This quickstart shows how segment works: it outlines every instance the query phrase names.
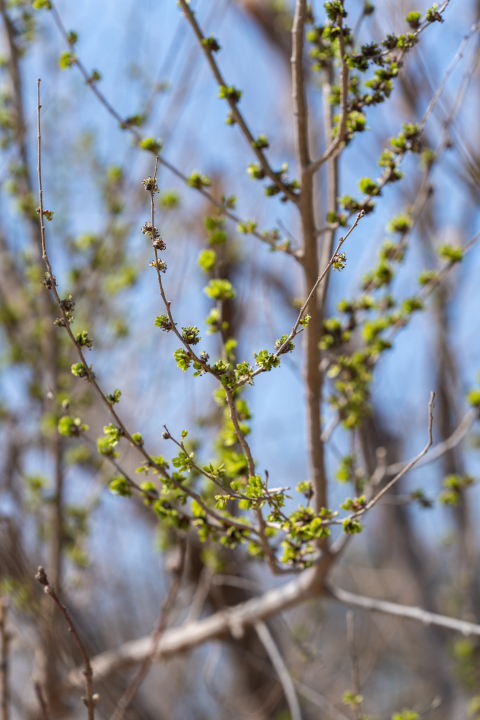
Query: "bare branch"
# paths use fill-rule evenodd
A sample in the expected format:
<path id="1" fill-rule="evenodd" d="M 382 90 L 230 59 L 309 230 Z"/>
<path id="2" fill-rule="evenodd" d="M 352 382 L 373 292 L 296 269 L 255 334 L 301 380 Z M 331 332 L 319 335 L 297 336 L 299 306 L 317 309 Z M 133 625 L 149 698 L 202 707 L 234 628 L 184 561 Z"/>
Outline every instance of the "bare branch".
<path id="1" fill-rule="evenodd" d="M 230 608 L 226 608 L 197 622 L 189 622 L 181 626 L 165 631 L 160 639 L 153 661 L 157 662 L 193 648 L 211 640 L 230 636 L 241 637 L 246 627 L 250 627 L 259 621 L 264 621 L 280 612 L 317 596 L 321 589 L 318 579 L 318 566 L 324 575 L 329 567 L 330 558 L 326 558 L 325 563 L 305 571 L 286 585 L 266 592 L 260 597 L 254 598 Z M 103 653 L 92 659 L 92 665 L 97 681 L 101 681 L 114 672 L 141 662 L 151 650 L 151 638 L 147 637 L 126 643 L 116 650 Z M 82 672 L 77 669 L 69 675 L 68 683 L 72 689 L 82 684 Z"/>
<path id="2" fill-rule="evenodd" d="M 292 679 L 279 650 L 266 624 L 262 621 L 257 621 L 254 626 L 258 636 L 264 647 L 281 682 L 290 712 L 291 720 L 302 720 L 302 715 Z"/>
<path id="3" fill-rule="evenodd" d="M 8 676 L 9 670 L 9 650 L 10 636 L 7 630 L 7 611 L 8 607 L 6 599 L 0 597 L 0 720 L 9 720 L 10 701 L 9 688 L 9 680 Z"/>
<path id="4" fill-rule="evenodd" d="M 83 699 L 88 711 L 88 720 L 94 720 L 94 708 L 99 697 L 93 694 L 93 673 L 91 663 L 84 646 L 69 614 L 65 606 L 62 605 L 52 585 L 49 584 L 47 576 L 43 567 L 39 565 L 38 572 L 35 576 L 36 580 L 44 587 L 44 592 L 52 598 L 63 616 L 83 658 L 84 669 L 82 673 L 85 685 L 86 695 Z"/>
<path id="5" fill-rule="evenodd" d="M 355 594 L 327 583 L 326 582 L 325 587 L 330 596 L 343 604 L 360 608 L 369 611 L 374 611 L 416 621 L 426 625 L 432 625 L 458 632 L 466 636 L 475 635 L 480 637 L 480 625 L 473 623 L 430 612 L 417 607 L 407 606 L 387 601 L 379 600 Z"/>
<path id="6" fill-rule="evenodd" d="M 296 0 L 295 12 L 292 30 L 292 54 L 291 58 L 292 76 L 292 97 L 296 131 L 297 153 L 302 174 L 309 164 L 308 113 L 305 94 L 304 79 L 303 57 L 304 37 L 304 31 L 306 11 L 306 0 Z"/>
<path id="7" fill-rule="evenodd" d="M 40 710 L 42 720 L 49 720 L 48 710 L 45 698 L 43 692 L 42 688 L 39 682 L 35 681 L 34 684 L 34 688 L 37 698 Z"/>
<path id="8" fill-rule="evenodd" d="M 449 438 L 435 446 L 429 453 L 428 456 L 418 462 L 417 467 L 422 467 L 435 461 L 441 457 L 447 452 L 456 447 L 466 435 L 474 422 L 478 417 L 478 411 L 471 409 L 466 414 L 458 426 Z M 404 462 L 399 462 L 386 467 L 385 474 L 390 475 L 398 473 L 408 464 Z"/>

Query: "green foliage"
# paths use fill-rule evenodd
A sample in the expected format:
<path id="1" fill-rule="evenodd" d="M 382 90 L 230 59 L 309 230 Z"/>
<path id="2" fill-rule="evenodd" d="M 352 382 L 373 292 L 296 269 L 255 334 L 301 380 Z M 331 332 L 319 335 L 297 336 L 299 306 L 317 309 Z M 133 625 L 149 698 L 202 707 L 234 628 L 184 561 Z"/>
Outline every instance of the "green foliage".
<path id="1" fill-rule="evenodd" d="M 209 187 L 211 184 L 211 179 L 204 175 L 203 175 L 198 171 L 193 171 L 187 180 L 187 185 L 197 189 L 201 189 L 205 187 Z"/>
<path id="2" fill-rule="evenodd" d="M 440 258 L 446 262 L 453 263 L 461 262 L 463 258 L 463 249 L 460 247 L 452 245 L 448 243 L 444 243 L 438 247 L 437 253 Z"/>
<path id="3" fill-rule="evenodd" d="M 457 506 L 461 504 L 463 491 L 474 482 L 473 477 L 466 475 L 452 474 L 445 477 L 443 481 L 444 490 L 439 494 L 439 499 L 442 504 L 452 506 Z"/>
<path id="4" fill-rule="evenodd" d="M 81 378 L 88 378 L 88 373 L 87 369 L 83 364 L 82 362 L 74 363 L 71 367 L 71 371 L 74 376 Z"/>
<path id="5" fill-rule="evenodd" d="M 70 416 L 63 416 L 58 422 L 58 431 L 60 435 L 67 436 L 71 436 L 78 437 L 81 432 L 85 432 L 89 429 L 88 425 L 81 422 L 80 418 L 74 418 Z"/>
<path id="6" fill-rule="evenodd" d="M 241 91 L 237 89 L 233 86 L 225 86 L 223 85 L 219 87 L 219 92 L 218 97 L 222 99 L 229 99 L 232 103 L 237 104 L 241 97 Z"/>
<path id="7" fill-rule="evenodd" d="M 269 148 L 269 143 L 265 135 L 260 135 L 256 141 L 252 141 L 252 147 L 253 147 L 260 150 Z"/>
<path id="8" fill-rule="evenodd" d="M 119 475 L 114 477 L 109 484 L 109 489 L 111 493 L 117 496 L 124 497 L 132 497 L 132 491 L 129 484 L 127 480 L 124 476 Z"/>
<path id="9" fill-rule="evenodd" d="M 70 67 L 75 64 L 77 60 L 75 54 L 70 51 L 65 51 L 60 55 L 59 60 L 59 66 L 62 70 Z"/>
<path id="10" fill-rule="evenodd" d="M 162 149 L 162 144 L 163 144 L 161 139 L 156 139 L 152 137 L 146 137 L 140 141 L 140 147 L 144 150 L 152 153 L 155 155 L 159 155 Z"/>
<path id="11" fill-rule="evenodd" d="M 210 249 L 206 249 L 201 251 L 198 258 L 198 264 L 205 273 L 209 273 L 215 265 L 216 259 L 216 252 Z"/>
<path id="12" fill-rule="evenodd" d="M 418 720 L 420 717 L 420 715 L 414 711 L 408 709 L 404 709 L 399 713 L 394 713 L 392 716 L 392 720 Z"/>
<path id="13" fill-rule="evenodd" d="M 118 403 L 120 402 L 121 392 L 118 388 L 111 394 L 107 394 L 106 397 L 108 402 L 113 405 Z"/>
<path id="14" fill-rule="evenodd" d="M 343 523 L 343 529 L 346 534 L 354 534 L 361 533 L 363 529 L 361 525 L 357 520 L 353 519 L 346 519 Z"/>
<path id="15" fill-rule="evenodd" d="M 264 370 L 269 371 L 273 368 L 280 366 L 280 361 L 278 357 L 274 354 L 267 351 L 269 350 L 263 350 L 258 353 L 254 353 L 255 360 L 257 365 Z"/>
<path id="16" fill-rule="evenodd" d="M 43 9 L 50 10 L 52 9 L 52 5 L 51 0 L 34 0 L 32 4 L 33 8 L 38 10 Z"/>
<path id="17" fill-rule="evenodd" d="M 202 42 L 203 46 L 207 48 L 210 52 L 218 52 L 221 48 L 221 47 L 216 39 L 212 36 L 203 39 Z"/>
<path id="18" fill-rule="evenodd" d="M 361 192 L 367 195 L 375 196 L 380 194 L 380 190 L 376 182 L 374 182 L 370 177 L 364 177 L 359 182 L 359 188 Z"/>
<path id="19" fill-rule="evenodd" d="M 420 285 L 426 285 L 435 280 L 438 278 L 438 272 L 433 270 L 423 270 L 418 279 L 418 281 Z"/>
<path id="20" fill-rule="evenodd" d="M 417 11 L 410 11 L 405 18 L 406 22 L 410 25 L 411 29 L 417 30 L 420 24 L 421 12 Z"/>
<path id="21" fill-rule="evenodd" d="M 83 331 L 77 334 L 76 334 L 75 338 L 76 344 L 80 347 L 86 347 L 90 350 L 93 346 L 92 340 L 88 337 L 88 333 L 87 331 Z"/>
<path id="22" fill-rule="evenodd" d="M 178 192 L 174 190 L 164 190 L 159 196 L 159 204 L 161 209 L 165 211 L 174 210 L 180 207 L 180 196 Z"/>
<path id="23" fill-rule="evenodd" d="M 199 336 L 199 332 L 197 326 L 189 326 L 186 328 L 182 326 L 182 336 L 185 341 L 190 345 L 195 345 L 199 343 L 201 339 Z"/>
<path id="24" fill-rule="evenodd" d="M 220 279 L 211 279 L 208 285 L 204 289 L 204 291 L 210 298 L 223 301 L 233 299 L 235 296 L 235 291 L 229 280 L 218 278 Z"/>
<path id="25" fill-rule="evenodd" d="M 360 705 L 363 701 L 363 696 L 356 694 L 351 691 L 346 691 L 343 696 L 342 700 L 344 704 L 353 707 Z"/>
<path id="26" fill-rule="evenodd" d="M 400 214 L 391 219 L 387 227 L 387 230 L 392 233 L 399 232 L 403 233 L 409 230 L 412 226 L 412 220 L 408 215 L 404 214 Z"/>
<path id="27" fill-rule="evenodd" d="M 166 315 L 162 315 L 156 317 L 154 322 L 155 326 L 159 327 L 163 330 L 168 332 L 169 331 L 173 329 L 173 326 L 168 316 Z"/>
<path id="28" fill-rule="evenodd" d="M 180 348 L 174 352 L 174 357 L 177 363 L 178 368 L 184 372 L 186 372 L 190 365 L 193 359 L 191 355 L 184 349 Z"/>

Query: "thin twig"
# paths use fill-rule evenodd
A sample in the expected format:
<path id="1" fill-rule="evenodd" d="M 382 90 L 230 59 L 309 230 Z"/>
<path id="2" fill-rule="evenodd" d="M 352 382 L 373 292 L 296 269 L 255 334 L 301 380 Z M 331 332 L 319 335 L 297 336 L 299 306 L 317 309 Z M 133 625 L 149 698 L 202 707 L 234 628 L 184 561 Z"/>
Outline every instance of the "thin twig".
<path id="1" fill-rule="evenodd" d="M 424 458 L 417 464 L 417 468 L 422 467 L 435 461 L 441 457 L 447 452 L 456 447 L 466 435 L 474 422 L 478 417 L 478 411 L 472 409 L 468 411 L 450 437 L 437 445 L 429 452 L 428 456 Z M 396 474 L 404 468 L 406 464 L 405 462 L 398 462 L 386 467 L 385 474 L 390 475 Z"/>
<path id="2" fill-rule="evenodd" d="M 279 244 L 273 240 L 267 231 L 263 234 L 255 229 L 246 232 L 276 250 L 280 250 L 285 253 L 294 257 L 298 260 L 301 260 L 303 254 L 301 249 L 296 249 L 286 244 Z M 218 200 L 209 192 L 203 187 L 199 187 L 195 186 L 194 190 L 196 190 L 215 206 L 221 210 L 222 214 L 234 222 L 248 227 L 248 221 L 246 222 L 228 208 L 226 207 L 225 203 Z M 162 157 L 164 156 L 158 156 L 158 162 L 171 171 L 174 175 L 180 179 L 189 187 L 192 187 L 188 183 L 188 177 L 169 162 Z"/>
<path id="3" fill-rule="evenodd" d="M 9 720 L 10 699 L 9 690 L 9 680 L 8 676 L 9 670 L 9 650 L 10 636 L 7 630 L 7 611 L 8 607 L 7 600 L 0 597 L 0 716 L 1 720 Z"/>
<path id="4" fill-rule="evenodd" d="M 279 174 L 273 171 L 268 162 L 263 151 L 256 146 L 256 141 L 248 127 L 244 118 L 238 109 L 236 100 L 227 94 L 226 99 L 229 105 L 232 116 L 241 129 L 244 136 L 257 158 L 265 173 L 286 197 L 296 205 L 299 201 L 299 195 L 291 191 L 279 177 Z M 214 58 L 212 51 L 208 45 L 204 43 L 205 38 L 198 24 L 194 14 L 186 0 L 179 0 L 179 4 L 192 28 L 210 67 L 213 75 L 220 88 L 228 85 L 224 79 Z"/>
<path id="5" fill-rule="evenodd" d="M 134 697 L 147 674 L 150 668 L 161 637 L 166 628 L 169 615 L 176 600 L 181 584 L 185 562 L 186 550 L 186 538 L 181 538 L 179 542 L 180 549 L 180 553 L 177 565 L 173 571 L 173 577 L 171 581 L 165 601 L 162 605 L 156 625 L 151 637 L 151 649 L 149 654 L 145 656 L 140 666 L 130 682 L 117 705 L 113 714 L 111 720 L 122 720 L 126 709 Z"/>
<path id="6" fill-rule="evenodd" d="M 319 285 L 324 278 L 335 261 L 341 247 L 364 216 L 364 210 L 358 213 L 354 222 L 344 237 L 340 237 L 335 251 L 327 265 L 319 277 L 318 277 L 300 311 L 296 321 L 289 336 L 276 350 L 274 354 L 276 358 L 281 355 L 289 344 L 303 329 L 298 330 L 299 326 L 307 308 L 315 293 Z M 240 379 L 235 386 L 235 389 L 245 384 L 252 378 L 266 371 L 261 366 L 249 376 Z"/>
<path id="7" fill-rule="evenodd" d="M 35 577 L 38 582 L 44 586 L 44 592 L 52 598 L 65 620 L 82 656 L 84 667 L 83 673 L 85 682 L 86 697 L 82 698 L 87 708 L 88 714 L 88 720 L 94 720 L 94 708 L 99 697 L 93 695 L 93 672 L 89 657 L 72 620 L 66 608 L 59 599 L 52 585 L 49 584 L 47 576 L 43 567 L 39 565 L 38 571 Z"/>
<path id="8" fill-rule="evenodd" d="M 302 720 L 300 707 L 292 679 L 279 650 L 266 624 L 262 621 L 257 621 L 254 626 L 258 636 L 264 647 L 277 673 L 280 682 L 283 688 L 285 696 L 289 709 L 291 720 Z"/>
<path id="9" fill-rule="evenodd" d="M 38 681 L 34 681 L 34 687 L 35 693 L 37 697 L 41 716 L 42 720 L 49 720 L 48 708 L 46 702 L 41 685 Z"/>
<path id="10" fill-rule="evenodd" d="M 361 703 L 359 671 L 359 666 L 355 643 L 355 626 L 354 613 L 348 610 L 347 615 L 347 641 L 349 649 L 351 665 L 352 685 L 353 693 L 355 697 L 355 701 L 353 704 L 353 709 L 355 720 L 361 720 L 362 716 L 361 707 Z"/>
<path id="11" fill-rule="evenodd" d="M 318 160 L 311 164 L 308 168 L 308 172 L 313 175 L 327 160 L 335 158 L 341 152 L 347 126 L 348 108 L 348 93 L 349 69 L 345 57 L 345 47 L 343 25 L 343 19 L 341 15 L 338 19 L 339 35 L 339 53 L 341 66 L 340 69 L 340 119 L 337 128 L 336 136 Z"/>
<path id="12" fill-rule="evenodd" d="M 369 501 L 364 509 L 355 515 L 356 517 L 371 509 L 395 483 L 425 456 L 433 443 L 433 414 L 435 403 L 435 394 L 432 390 L 430 397 L 428 408 L 429 413 L 428 426 L 428 440 L 423 450 L 414 458 L 383 488 Z"/>

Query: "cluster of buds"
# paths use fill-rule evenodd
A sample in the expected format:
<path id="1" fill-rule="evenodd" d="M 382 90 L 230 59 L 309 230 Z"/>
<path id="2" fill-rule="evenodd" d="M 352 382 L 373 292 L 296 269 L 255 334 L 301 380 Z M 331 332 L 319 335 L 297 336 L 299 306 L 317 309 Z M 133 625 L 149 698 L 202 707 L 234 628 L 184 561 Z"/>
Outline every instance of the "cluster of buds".
<path id="1" fill-rule="evenodd" d="M 48 221 L 52 221 L 53 219 L 54 213 L 55 212 L 47 209 L 46 208 L 43 212 L 43 215 Z M 37 209 L 36 207 L 36 211 L 40 216 L 41 211 L 40 207 L 38 207 Z"/>
<path id="2" fill-rule="evenodd" d="M 165 273 L 167 269 L 167 266 L 166 262 L 165 262 L 160 259 L 154 261 L 149 263 L 149 266 L 158 268 L 159 271 Z"/>
<path id="3" fill-rule="evenodd" d="M 43 280 L 42 283 L 46 289 L 53 290 L 53 288 L 57 285 L 55 276 L 52 275 L 48 272 L 46 272 Z"/>
<path id="4" fill-rule="evenodd" d="M 67 327 L 67 321 L 69 325 L 73 322 L 74 318 L 74 317 L 69 314 L 67 314 L 65 319 L 64 317 L 58 318 L 57 317 L 53 324 L 59 327 Z"/>
<path id="5" fill-rule="evenodd" d="M 148 177 L 142 181 L 145 190 L 152 193 L 158 192 L 157 180 L 154 178 Z"/>
<path id="6" fill-rule="evenodd" d="M 73 311 L 75 307 L 75 302 L 72 297 L 71 295 L 70 295 L 60 302 L 60 306 L 64 311 L 68 313 Z"/>

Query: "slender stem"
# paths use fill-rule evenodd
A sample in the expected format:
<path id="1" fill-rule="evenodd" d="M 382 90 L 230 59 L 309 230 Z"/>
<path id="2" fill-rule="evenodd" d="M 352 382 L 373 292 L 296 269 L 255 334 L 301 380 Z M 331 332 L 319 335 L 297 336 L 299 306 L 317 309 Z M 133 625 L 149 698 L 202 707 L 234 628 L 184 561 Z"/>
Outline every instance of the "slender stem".
<path id="1" fill-rule="evenodd" d="M 9 688 L 9 647 L 10 637 L 7 628 L 7 611 L 8 605 L 5 599 L 0 597 L 0 716 L 1 720 L 9 720 L 10 699 Z"/>
<path id="2" fill-rule="evenodd" d="M 258 636 L 266 651 L 282 685 L 289 709 L 291 720 L 302 720 L 300 707 L 293 681 L 283 658 L 276 644 L 274 639 L 267 626 L 264 622 L 258 621 L 254 626 Z"/>
<path id="3" fill-rule="evenodd" d="M 47 576 L 43 567 L 39 565 L 38 571 L 35 577 L 40 584 L 44 586 L 44 592 L 50 596 L 57 606 L 60 612 L 64 618 L 82 656 L 84 667 L 84 672 L 86 696 L 84 701 L 87 708 L 88 716 L 88 720 L 94 720 L 94 714 L 95 700 L 93 694 L 93 673 L 89 657 L 72 620 L 66 608 L 59 599 L 52 585 L 50 585 Z"/>
<path id="4" fill-rule="evenodd" d="M 347 641 L 349 648 L 351 664 L 352 684 L 352 690 L 356 700 L 361 697 L 360 692 L 359 666 L 355 643 L 355 636 L 354 613 L 350 611 L 347 614 Z M 353 709 L 355 720 L 361 720 L 362 716 L 361 707 L 361 701 L 353 703 Z"/>
<path id="5" fill-rule="evenodd" d="M 255 140 L 243 116 L 238 109 L 236 100 L 227 95 L 226 99 L 230 107 L 231 113 L 235 121 L 241 129 L 244 136 L 257 158 L 265 173 L 286 197 L 294 203 L 298 203 L 299 197 L 286 186 L 281 179 L 278 174 L 273 171 L 268 162 L 263 151 L 256 147 Z M 205 38 L 198 24 L 194 14 L 186 0 L 179 0 L 179 4 L 182 9 L 196 36 L 203 52 L 211 69 L 213 75 L 220 88 L 228 85 L 223 77 L 215 60 L 212 52 L 208 45 L 203 42 Z"/>
<path id="6" fill-rule="evenodd" d="M 45 698 L 43 692 L 42 688 L 39 682 L 34 682 L 34 687 L 35 693 L 37 697 L 41 715 L 41 720 L 49 720 L 48 710 Z"/>

